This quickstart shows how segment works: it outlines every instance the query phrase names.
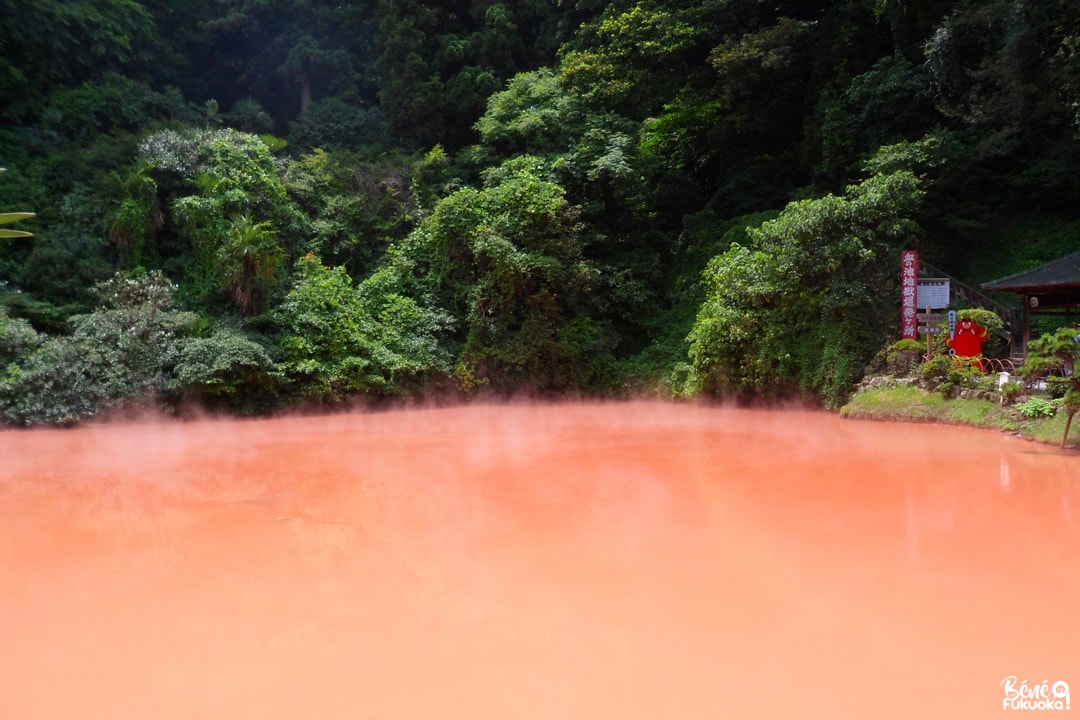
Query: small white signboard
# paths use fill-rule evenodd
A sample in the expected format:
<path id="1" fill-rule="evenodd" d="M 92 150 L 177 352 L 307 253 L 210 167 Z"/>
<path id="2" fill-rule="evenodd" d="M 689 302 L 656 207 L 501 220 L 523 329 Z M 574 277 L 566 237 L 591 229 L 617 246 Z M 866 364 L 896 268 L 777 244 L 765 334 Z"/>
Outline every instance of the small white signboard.
<path id="1" fill-rule="evenodd" d="M 928 308 L 935 309 L 942 309 L 948 307 L 950 303 L 950 280 L 946 278 L 919 278 L 917 292 L 917 308 L 922 309 Z"/>

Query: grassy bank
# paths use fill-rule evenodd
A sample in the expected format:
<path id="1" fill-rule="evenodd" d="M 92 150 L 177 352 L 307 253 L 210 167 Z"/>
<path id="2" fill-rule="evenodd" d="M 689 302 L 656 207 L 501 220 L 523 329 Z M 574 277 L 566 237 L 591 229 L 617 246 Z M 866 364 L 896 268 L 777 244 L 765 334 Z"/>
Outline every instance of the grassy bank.
<path id="1" fill-rule="evenodd" d="M 1007 432 L 1030 440 L 1059 445 L 1064 430 L 1066 418 L 1062 410 L 1051 417 L 1027 418 L 1014 406 L 1003 406 L 1000 402 L 984 399 L 946 399 L 939 393 L 929 392 L 914 386 L 896 386 L 869 389 L 856 393 L 840 411 L 842 417 L 862 419 L 919 422 L 931 422 L 970 426 Z M 1073 428 L 1066 447 L 1075 448 L 1080 447 L 1080 429 Z"/>

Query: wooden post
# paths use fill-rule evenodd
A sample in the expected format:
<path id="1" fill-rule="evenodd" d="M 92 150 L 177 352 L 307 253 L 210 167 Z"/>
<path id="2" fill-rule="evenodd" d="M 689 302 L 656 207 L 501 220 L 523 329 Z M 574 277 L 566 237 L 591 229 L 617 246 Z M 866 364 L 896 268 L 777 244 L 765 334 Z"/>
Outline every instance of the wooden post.
<path id="1" fill-rule="evenodd" d="M 1030 295 L 1026 293 L 1022 294 L 1023 310 L 1023 349 L 1022 362 L 1026 362 L 1030 337 L 1030 322 L 1031 316 Z"/>
<path id="2" fill-rule="evenodd" d="M 927 351 L 926 356 L 927 360 L 931 359 L 932 355 L 932 343 L 933 333 L 927 332 Z M 926 313 L 927 315 L 931 314 L 932 309 L 928 306 L 926 309 Z M 927 325 L 929 326 L 929 322 Z"/>

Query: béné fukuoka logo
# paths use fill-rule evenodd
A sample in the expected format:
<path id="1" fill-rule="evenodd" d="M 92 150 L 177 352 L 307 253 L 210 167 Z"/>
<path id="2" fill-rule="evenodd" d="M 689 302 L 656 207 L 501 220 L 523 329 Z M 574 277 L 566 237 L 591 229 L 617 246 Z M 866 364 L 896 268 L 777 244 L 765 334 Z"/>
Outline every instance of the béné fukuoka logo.
<path id="1" fill-rule="evenodd" d="M 1045 680 L 1039 683 L 1028 686 L 1026 679 L 1018 685 L 1016 676 L 1009 676 L 999 684 L 1004 687 L 1005 695 L 1003 702 L 1003 709 L 1024 710 L 1070 710 L 1070 689 L 1068 683 L 1064 681 L 1057 681 L 1052 684 Z"/>

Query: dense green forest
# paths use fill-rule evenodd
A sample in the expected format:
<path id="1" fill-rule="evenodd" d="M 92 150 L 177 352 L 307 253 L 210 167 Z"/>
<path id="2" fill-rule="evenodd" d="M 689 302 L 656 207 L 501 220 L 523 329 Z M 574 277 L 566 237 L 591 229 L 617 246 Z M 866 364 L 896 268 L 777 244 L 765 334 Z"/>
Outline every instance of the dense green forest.
<path id="1" fill-rule="evenodd" d="M 899 249 L 916 247 L 926 260 L 973 285 L 1080 249 L 1080 5 L 1074 0 L 615 0 L 477 0 L 337 2 L 307 0 L 0 0 L 0 210 L 37 214 L 5 217 L 0 237 L 0 418 L 8 424 L 69 423 L 117 408 L 149 405 L 255 413 L 287 407 L 472 395 L 605 396 L 647 393 L 842 402 L 877 350 L 897 337 Z"/>

